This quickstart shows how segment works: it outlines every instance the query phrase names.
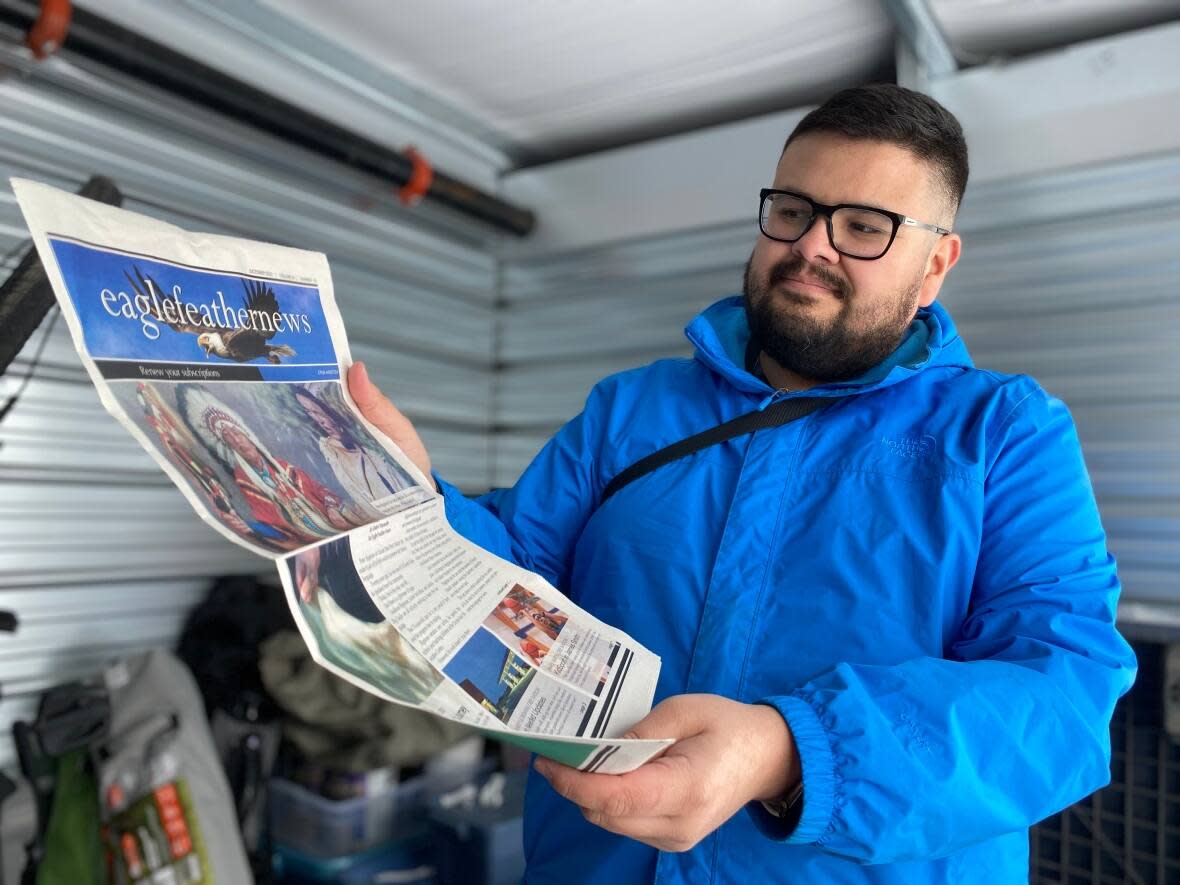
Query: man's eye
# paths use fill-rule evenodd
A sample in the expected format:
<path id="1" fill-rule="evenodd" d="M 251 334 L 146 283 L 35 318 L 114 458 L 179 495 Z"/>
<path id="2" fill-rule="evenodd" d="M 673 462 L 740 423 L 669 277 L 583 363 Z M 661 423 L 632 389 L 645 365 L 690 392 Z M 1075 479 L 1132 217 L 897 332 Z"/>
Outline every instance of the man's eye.
<path id="1" fill-rule="evenodd" d="M 805 214 L 802 210 L 794 208 L 786 208 L 778 210 L 780 217 L 786 220 L 797 220 L 805 216 Z"/>
<path id="2" fill-rule="evenodd" d="M 869 224 L 858 222 L 853 222 L 851 225 L 851 229 L 856 233 L 868 235 L 874 235 L 883 233 L 884 231 L 879 228 Z"/>

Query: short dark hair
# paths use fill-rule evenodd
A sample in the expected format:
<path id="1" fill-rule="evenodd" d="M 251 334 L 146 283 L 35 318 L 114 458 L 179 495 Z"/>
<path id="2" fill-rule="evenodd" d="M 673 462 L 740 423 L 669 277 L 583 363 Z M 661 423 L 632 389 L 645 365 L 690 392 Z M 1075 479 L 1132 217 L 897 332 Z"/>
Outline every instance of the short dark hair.
<path id="1" fill-rule="evenodd" d="M 895 84 L 872 84 L 844 89 L 831 96 L 822 105 L 808 113 L 796 126 L 784 145 L 784 152 L 792 141 L 809 132 L 829 132 L 850 138 L 888 142 L 909 150 L 915 156 L 931 165 L 940 179 L 952 210 L 957 210 L 965 190 L 969 172 L 967 146 L 960 123 L 954 115 L 930 96 Z"/>

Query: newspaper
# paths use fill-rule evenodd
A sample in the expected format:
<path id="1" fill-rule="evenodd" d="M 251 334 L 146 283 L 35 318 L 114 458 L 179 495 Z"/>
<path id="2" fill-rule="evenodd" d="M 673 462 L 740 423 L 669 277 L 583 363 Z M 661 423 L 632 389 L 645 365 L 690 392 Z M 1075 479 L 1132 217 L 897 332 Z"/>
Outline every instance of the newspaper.
<path id="1" fill-rule="evenodd" d="M 433 482 L 356 410 L 343 379 L 351 359 L 325 255 L 280 246 L 193 232 L 33 182 L 14 179 L 11 183 L 77 349 L 104 405 L 151 454 L 204 520 L 227 539 L 275 561 L 294 619 L 317 662 L 357 686 L 391 702 L 418 707 L 589 772 L 626 773 L 661 752 L 672 741 L 624 739 L 625 731 L 650 710 L 660 659 L 628 636 L 583 611 L 539 576 L 481 549 L 451 530 Z"/>

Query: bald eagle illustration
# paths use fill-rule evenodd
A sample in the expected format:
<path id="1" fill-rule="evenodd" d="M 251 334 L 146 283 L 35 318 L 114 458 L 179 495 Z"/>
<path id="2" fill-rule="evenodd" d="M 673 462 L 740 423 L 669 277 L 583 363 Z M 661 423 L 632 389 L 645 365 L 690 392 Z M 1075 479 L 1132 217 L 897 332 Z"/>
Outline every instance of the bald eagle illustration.
<path id="1" fill-rule="evenodd" d="M 271 364 L 280 364 L 283 358 L 295 357 L 297 351 L 285 344 L 272 345 L 267 342 L 276 334 L 275 328 L 259 329 L 244 325 L 237 327 L 173 321 L 154 313 L 154 318 L 178 332 L 197 335 L 197 342 L 207 357 L 214 356 L 241 363 L 263 357 Z M 271 316 L 279 311 L 278 300 L 272 288 L 261 282 L 242 280 L 245 295 L 242 300 L 243 307 L 248 311 Z M 145 275 L 135 266 L 135 280 L 128 273 L 123 272 L 134 291 L 154 304 L 153 292 L 163 297 L 164 290 L 152 277 Z"/>

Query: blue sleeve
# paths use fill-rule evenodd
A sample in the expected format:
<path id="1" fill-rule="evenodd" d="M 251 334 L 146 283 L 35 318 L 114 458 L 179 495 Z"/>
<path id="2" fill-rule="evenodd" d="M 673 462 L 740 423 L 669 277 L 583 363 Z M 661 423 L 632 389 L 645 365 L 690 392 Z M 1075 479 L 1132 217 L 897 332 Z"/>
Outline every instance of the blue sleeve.
<path id="1" fill-rule="evenodd" d="M 451 526 L 468 540 L 543 577 L 560 590 L 568 588 L 574 548 L 584 526 L 598 504 L 604 483 L 600 479 L 597 457 L 601 449 L 602 430 L 609 408 L 613 386 L 609 378 L 593 389 L 582 413 L 567 423 L 538 453 L 514 486 L 471 500 L 435 473 Z"/>
<path id="2" fill-rule="evenodd" d="M 1135 657 L 1114 626 L 1119 583 L 1102 528 L 1074 426 L 1065 405 L 1036 388 L 1013 408 L 989 439 L 982 538 L 969 611 L 945 658 L 919 658 L 890 666 L 838 665 L 788 694 L 764 699 L 779 710 L 794 733 L 802 762 L 805 800 L 801 819 L 791 834 L 776 832 L 771 817 L 751 808 L 754 821 L 769 837 L 804 843 L 869 864 L 937 857 L 986 838 L 1021 830 L 1083 798 L 1109 781 L 1109 723 L 1116 700 L 1129 689 L 1135 674 Z"/>

